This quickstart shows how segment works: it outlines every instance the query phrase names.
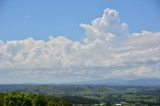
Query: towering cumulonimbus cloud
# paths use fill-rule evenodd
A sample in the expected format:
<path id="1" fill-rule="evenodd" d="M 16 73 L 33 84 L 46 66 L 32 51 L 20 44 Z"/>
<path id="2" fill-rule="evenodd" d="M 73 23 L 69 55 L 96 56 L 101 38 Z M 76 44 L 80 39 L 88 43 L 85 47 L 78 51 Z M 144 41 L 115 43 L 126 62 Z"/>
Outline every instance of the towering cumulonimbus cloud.
<path id="1" fill-rule="evenodd" d="M 129 30 L 127 24 L 121 22 L 117 11 L 109 8 L 104 10 L 103 16 L 92 21 L 92 25 L 84 24 L 79 25 L 85 30 L 85 38 L 81 41 L 74 41 L 66 38 L 62 36 L 54 37 L 49 37 L 49 41 L 39 40 L 35 40 L 31 37 L 23 40 L 19 40 L 5 41 L 7 42 L 0 41 L 0 83 L 11 83 L 15 82 L 19 83 L 26 82 L 61 82 L 76 81 L 97 79 L 112 78 L 126 78 L 149 77 L 160 77 L 160 32 L 143 31 L 139 33 L 129 33 Z"/>

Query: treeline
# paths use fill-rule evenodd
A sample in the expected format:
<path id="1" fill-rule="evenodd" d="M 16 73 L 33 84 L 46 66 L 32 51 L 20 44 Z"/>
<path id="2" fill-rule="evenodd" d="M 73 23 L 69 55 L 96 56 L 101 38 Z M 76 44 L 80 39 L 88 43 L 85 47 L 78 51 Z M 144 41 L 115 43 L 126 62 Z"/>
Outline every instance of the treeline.
<path id="1" fill-rule="evenodd" d="M 0 106 L 72 106 L 72 103 L 68 100 L 66 98 L 62 98 L 51 96 L 41 95 L 35 94 L 23 93 L 17 92 L 13 92 L 11 93 L 0 93 Z"/>
<path id="2" fill-rule="evenodd" d="M 61 97 L 70 101 L 74 104 L 89 104 L 87 105 L 96 104 L 100 104 L 100 102 L 98 100 L 84 97 L 78 96 L 63 96 L 65 97 Z"/>
<path id="3" fill-rule="evenodd" d="M 20 92 L 12 92 L 8 93 L 0 93 L 0 106 L 72 106 L 77 104 L 81 104 L 85 105 L 84 104 L 88 105 L 95 104 L 99 104 L 100 102 L 98 100 L 84 97 L 78 96 L 67 96 L 57 97 L 53 96 L 36 94 Z"/>

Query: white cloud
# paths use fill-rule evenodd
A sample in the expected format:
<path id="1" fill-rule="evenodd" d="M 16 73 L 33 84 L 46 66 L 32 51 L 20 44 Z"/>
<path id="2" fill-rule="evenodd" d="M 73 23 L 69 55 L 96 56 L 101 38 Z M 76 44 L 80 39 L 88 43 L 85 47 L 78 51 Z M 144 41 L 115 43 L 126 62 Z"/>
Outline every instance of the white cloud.
<path id="1" fill-rule="evenodd" d="M 31 37 L 27 39 L 21 40 L 15 40 L 4 42 L 0 40 L 0 83 L 11 82 L 9 83 L 34 82 L 59 82 L 74 81 L 109 78 L 118 78 L 116 77 L 125 78 L 148 77 L 160 77 L 160 32 L 156 32 L 142 31 L 141 33 L 137 33 L 129 34 L 128 28 L 126 23 L 121 23 L 119 16 L 117 11 L 112 9 L 105 9 L 103 16 L 94 20 L 91 25 L 83 24 L 80 26 L 84 28 L 86 37 L 84 38 L 82 42 L 77 41 L 73 41 L 62 36 L 56 37 L 49 37 L 49 41 L 39 40 L 35 40 Z"/>
<path id="2" fill-rule="evenodd" d="M 123 37 L 127 35 L 128 35 L 128 25 L 125 23 L 121 23 L 120 20 L 118 13 L 118 12 L 112 9 L 107 8 L 107 9 L 104 10 L 104 13 L 102 17 L 100 18 L 98 18 L 93 21 L 92 20 L 92 25 L 82 24 L 80 26 L 85 29 L 86 38 L 85 41 L 87 42 L 91 42 L 89 41 L 93 42 L 95 40 L 99 39 L 104 41 L 108 41 L 109 40 L 113 37 L 115 36 L 119 37 Z"/>

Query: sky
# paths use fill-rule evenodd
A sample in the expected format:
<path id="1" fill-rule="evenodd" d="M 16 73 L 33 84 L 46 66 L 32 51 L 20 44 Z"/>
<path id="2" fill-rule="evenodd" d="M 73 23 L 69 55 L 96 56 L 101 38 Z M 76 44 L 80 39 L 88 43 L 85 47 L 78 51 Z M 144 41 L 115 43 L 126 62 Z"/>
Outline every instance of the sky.
<path id="1" fill-rule="evenodd" d="M 125 79 L 148 78 L 159 78 L 160 76 L 160 21 L 159 22 L 160 16 L 160 4 L 159 0 L 108 0 L 68 0 L 64 1 L 60 0 L 0 0 L 0 83 L 6 84 L 7 83 L 58 83 L 71 82 L 101 79 L 111 79 L 118 78 Z"/>
<path id="2" fill-rule="evenodd" d="M 41 0 L 0 0 L 0 35 L 0 39 L 4 41 L 11 40 L 19 40 L 27 38 L 31 36 L 35 39 L 41 39 L 48 40 L 48 36 L 57 36 L 62 35 L 73 40 L 82 40 L 84 37 L 84 33 L 83 29 L 79 27 L 80 23 L 89 23 L 96 18 L 101 16 L 105 8 L 111 8 L 116 10 L 120 13 L 120 17 L 122 21 L 128 24 L 131 32 L 139 32 L 143 30 L 160 31 L 160 14 L 159 12 L 160 8 L 160 4 L 159 0 L 136 0 L 132 1 L 124 0 L 78 0 Z"/>

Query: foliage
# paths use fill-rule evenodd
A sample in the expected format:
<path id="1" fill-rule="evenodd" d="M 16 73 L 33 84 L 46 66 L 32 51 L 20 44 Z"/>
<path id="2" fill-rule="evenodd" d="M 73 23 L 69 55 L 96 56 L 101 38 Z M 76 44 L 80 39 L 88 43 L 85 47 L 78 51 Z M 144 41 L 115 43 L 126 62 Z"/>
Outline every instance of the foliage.
<path id="1" fill-rule="evenodd" d="M 0 93 L 0 106 L 3 106 L 4 102 L 4 98 L 5 94 L 4 93 Z"/>
<path id="2" fill-rule="evenodd" d="M 126 105 L 131 106 L 135 106 L 135 104 L 143 104 L 143 106 L 150 106 L 148 105 L 160 106 L 160 87 L 146 87 L 126 86 L 115 86 L 95 85 L 0 85 L 0 92 L 4 92 L 0 94 L 0 106 L 4 106 L 2 105 L 5 104 L 5 106 L 12 106 L 16 104 L 16 106 L 26 106 L 31 103 L 32 104 L 28 106 L 72 106 L 72 104 L 75 106 L 93 106 L 97 104 L 106 104 L 107 106 L 111 106 L 117 103 L 123 102 L 127 102 L 128 104 Z M 6 93 L 8 92 L 12 92 L 15 91 L 14 93 Z M 25 92 L 23 93 L 17 93 L 19 92 Z"/>
<path id="3" fill-rule="evenodd" d="M 13 92 L 15 93 L 10 93 L 5 96 L 4 99 L 4 106 L 32 106 L 32 101 L 28 94 L 22 93 L 17 93 Z"/>
<path id="4" fill-rule="evenodd" d="M 84 97 L 76 96 L 67 96 L 62 98 L 65 98 L 71 101 L 72 103 L 77 104 L 99 104 L 100 102 L 98 100 Z"/>
<path id="5" fill-rule="evenodd" d="M 0 93 L 0 106 L 72 106 L 72 103 L 71 103 L 67 100 L 60 98 L 52 96 L 39 95 L 26 93 L 18 92 L 11 92 L 13 93 L 9 93 L 3 94 L 5 93 Z"/>
<path id="6" fill-rule="evenodd" d="M 47 103 L 46 99 L 44 95 L 36 95 L 33 100 L 33 106 L 46 106 L 47 104 Z"/>

